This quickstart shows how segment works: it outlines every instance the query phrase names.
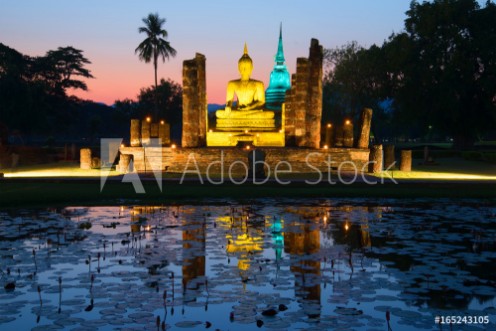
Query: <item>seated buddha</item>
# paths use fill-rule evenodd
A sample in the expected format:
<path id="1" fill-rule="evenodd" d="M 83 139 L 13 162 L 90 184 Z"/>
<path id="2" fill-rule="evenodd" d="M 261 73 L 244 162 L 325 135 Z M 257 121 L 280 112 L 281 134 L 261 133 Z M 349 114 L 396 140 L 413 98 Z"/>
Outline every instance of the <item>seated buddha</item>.
<path id="1" fill-rule="evenodd" d="M 238 68 L 241 78 L 229 81 L 227 88 L 226 101 L 226 106 L 224 110 L 218 110 L 215 116 L 219 119 L 251 119 L 255 120 L 274 119 L 274 112 L 270 111 L 264 111 L 265 101 L 265 91 L 263 82 L 256 80 L 250 78 L 253 68 L 253 63 L 251 58 L 249 57 L 246 44 L 245 43 L 244 53 L 238 62 Z M 233 106 L 235 95 L 237 99 L 237 105 Z"/>

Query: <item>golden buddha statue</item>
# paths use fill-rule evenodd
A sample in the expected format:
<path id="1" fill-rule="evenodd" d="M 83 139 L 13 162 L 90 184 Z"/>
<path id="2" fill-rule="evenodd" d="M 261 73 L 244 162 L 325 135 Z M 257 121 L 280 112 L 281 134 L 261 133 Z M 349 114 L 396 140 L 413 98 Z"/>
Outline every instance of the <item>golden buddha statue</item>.
<path id="1" fill-rule="evenodd" d="M 246 44 L 245 44 L 243 56 L 238 60 L 238 68 L 241 78 L 229 81 L 227 88 L 226 101 L 226 106 L 224 110 L 216 111 L 217 123 L 217 128 L 255 127 L 274 128 L 274 112 L 270 111 L 264 111 L 265 101 L 265 91 L 263 82 L 250 78 L 253 68 L 253 63 L 251 58 L 249 57 Z M 237 99 L 237 105 L 233 106 L 235 95 Z"/>

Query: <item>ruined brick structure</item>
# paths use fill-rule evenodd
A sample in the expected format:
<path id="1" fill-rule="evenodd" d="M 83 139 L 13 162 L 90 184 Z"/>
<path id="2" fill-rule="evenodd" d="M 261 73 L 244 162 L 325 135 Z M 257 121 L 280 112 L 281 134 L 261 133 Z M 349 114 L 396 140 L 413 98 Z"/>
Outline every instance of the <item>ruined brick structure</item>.
<path id="1" fill-rule="evenodd" d="M 206 144 L 207 118 L 206 74 L 206 59 L 204 55 L 196 53 L 195 58 L 190 60 L 183 61 L 183 113 L 182 142 L 182 147 L 204 147 Z"/>
<path id="2" fill-rule="evenodd" d="M 311 42 L 309 58 L 298 58 L 296 72 L 292 78 L 292 88 L 287 92 L 286 103 L 286 121 L 285 126 L 287 146 L 295 145 L 299 147 L 320 148 L 322 108 L 323 49 L 317 39 L 312 39 Z"/>

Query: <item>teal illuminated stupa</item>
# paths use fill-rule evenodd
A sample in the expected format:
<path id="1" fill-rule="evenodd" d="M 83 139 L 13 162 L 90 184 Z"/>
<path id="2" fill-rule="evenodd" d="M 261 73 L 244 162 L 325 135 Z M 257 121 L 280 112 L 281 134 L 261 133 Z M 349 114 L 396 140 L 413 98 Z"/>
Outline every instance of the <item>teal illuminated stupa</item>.
<path id="1" fill-rule="evenodd" d="M 277 53 L 275 56 L 275 65 L 273 71 L 271 72 L 269 86 L 265 93 L 266 108 L 273 110 L 280 110 L 282 104 L 285 100 L 286 92 L 291 86 L 291 82 L 290 75 L 285 64 L 285 60 L 284 56 L 282 38 L 282 25 L 281 23 L 280 32 Z"/>

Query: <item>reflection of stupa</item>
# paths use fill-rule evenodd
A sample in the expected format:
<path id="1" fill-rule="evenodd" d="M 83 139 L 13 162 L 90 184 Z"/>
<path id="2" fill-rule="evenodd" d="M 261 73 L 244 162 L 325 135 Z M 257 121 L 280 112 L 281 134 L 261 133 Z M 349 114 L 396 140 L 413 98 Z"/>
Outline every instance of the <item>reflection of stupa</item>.
<path id="1" fill-rule="evenodd" d="M 291 86 L 291 80 L 290 75 L 285 64 L 285 60 L 284 55 L 282 39 L 282 26 L 281 24 L 277 53 L 275 56 L 275 65 L 273 71 L 271 72 L 269 86 L 265 93 L 266 104 L 266 108 L 273 110 L 281 110 L 282 104 L 285 100 L 286 92 Z"/>

